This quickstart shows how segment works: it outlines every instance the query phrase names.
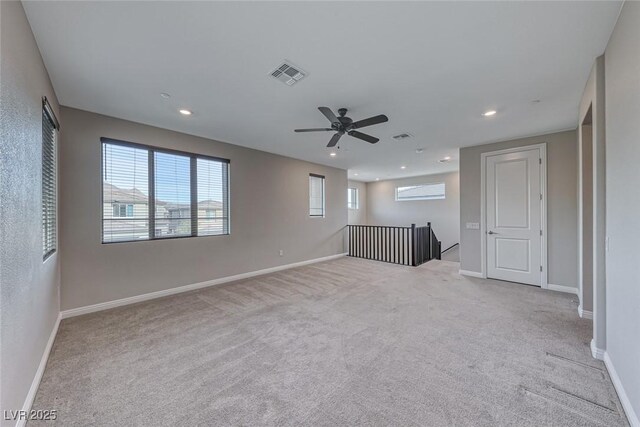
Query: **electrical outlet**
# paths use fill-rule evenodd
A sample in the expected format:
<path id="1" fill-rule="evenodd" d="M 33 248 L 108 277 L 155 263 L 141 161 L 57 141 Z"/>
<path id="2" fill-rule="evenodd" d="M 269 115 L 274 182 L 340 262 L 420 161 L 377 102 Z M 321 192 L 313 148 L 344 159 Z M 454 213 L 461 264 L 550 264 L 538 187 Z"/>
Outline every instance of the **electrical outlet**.
<path id="1" fill-rule="evenodd" d="M 279 256 L 283 256 L 284 254 L 284 252 L 281 248 L 279 251 Z"/>

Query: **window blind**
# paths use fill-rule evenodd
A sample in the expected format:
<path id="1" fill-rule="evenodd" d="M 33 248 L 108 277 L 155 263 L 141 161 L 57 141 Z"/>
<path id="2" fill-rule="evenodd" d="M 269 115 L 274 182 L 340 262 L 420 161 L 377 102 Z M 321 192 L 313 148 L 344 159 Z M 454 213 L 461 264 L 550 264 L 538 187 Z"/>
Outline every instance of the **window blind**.
<path id="1" fill-rule="evenodd" d="M 197 234 L 201 236 L 206 235 L 228 234 L 228 197 L 227 190 L 228 164 L 223 162 L 215 161 L 201 158 L 197 158 L 197 223 L 198 227 Z"/>
<path id="2" fill-rule="evenodd" d="M 103 243 L 183 237 L 229 234 L 228 160 L 158 148 L 103 138 Z"/>
<path id="3" fill-rule="evenodd" d="M 324 186 L 325 176 L 310 174 L 309 179 L 309 215 L 313 217 L 323 217 L 324 215 L 325 194 L 324 193 L 325 189 Z"/>
<path id="4" fill-rule="evenodd" d="M 149 188 L 148 184 L 149 154 L 148 150 L 144 149 L 113 144 L 103 144 L 103 242 L 110 242 L 140 240 L 149 239 Z"/>
<path id="5" fill-rule="evenodd" d="M 43 258 L 45 260 L 55 252 L 57 247 L 56 200 L 57 173 L 56 162 L 56 137 L 57 121 L 45 98 L 43 101 L 42 124 L 42 226 Z"/>
<path id="6" fill-rule="evenodd" d="M 155 211 L 154 226 L 156 238 L 186 236 L 192 235 L 191 212 L 191 159 L 187 156 L 159 152 L 155 152 L 154 167 L 154 183 Z"/>

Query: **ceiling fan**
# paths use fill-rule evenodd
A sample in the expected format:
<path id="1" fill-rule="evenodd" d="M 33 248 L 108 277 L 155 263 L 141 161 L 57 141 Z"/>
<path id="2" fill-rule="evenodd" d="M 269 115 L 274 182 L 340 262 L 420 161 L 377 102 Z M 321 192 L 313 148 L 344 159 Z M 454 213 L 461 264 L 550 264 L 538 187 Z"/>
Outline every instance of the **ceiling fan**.
<path id="1" fill-rule="evenodd" d="M 375 116 L 355 122 L 350 118 L 346 116 L 347 108 L 341 108 L 338 110 L 339 118 L 327 107 L 318 107 L 319 111 L 331 122 L 331 128 L 295 129 L 295 132 L 308 132 L 331 131 L 337 132 L 328 143 L 327 147 L 334 147 L 345 133 L 351 136 L 373 144 L 377 143 L 380 139 L 355 130 L 357 129 L 389 121 L 386 115 L 379 115 Z"/>

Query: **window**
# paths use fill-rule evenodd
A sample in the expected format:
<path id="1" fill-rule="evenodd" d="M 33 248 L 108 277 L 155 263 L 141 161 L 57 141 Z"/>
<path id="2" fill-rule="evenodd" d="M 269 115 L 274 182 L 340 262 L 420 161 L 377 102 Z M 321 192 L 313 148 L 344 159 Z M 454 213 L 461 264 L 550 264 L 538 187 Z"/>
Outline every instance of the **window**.
<path id="1" fill-rule="evenodd" d="M 399 187 L 396 188 L 396 201 L 425 200 L 445 199 L 445 183 L 433 183 L 431 184 L 426 184 L 413 186 Z"/>
<path id="2" fill-rule="evenodd" d="M 309 215 L 312 217 L 324 217 L 325 199 L 325 187 L 324 185 L 325 177 L 320 175 L 310 174 L 309 177 L 309 204 L 310 202 Z"/>
<path id="3" fill-rule="evenodd" d="M 154 193 L 156 198 L 154 220 L 156 232 L 154 237 L 159 238 L 185 236 L 192 236 L 191 205 L 191 156 L 181 155 L 155 151 L 154 156 Z"/>
<path id="4" fill-rule="evenodd" d="M 114 203 L 113 206 L 113 217 L 133 217 L 133 204 L 122 204 Z"/>
<path id="5" fill-rule="evenodd" d="M 55 252 L 57 244 L 56 203 L 57 170 L 56 159 L 56 138 L 59 127 L 58 122 L 45 96 L 43 100 L 42 125 L 42 231 L 43 253 L 43 260 L 45 260 Z"/>
<path id="6" fill-rule="evenodd" d="M 149 229 L 149 151 L 144 148 L 108 143 L 103 143 L 103 161 L 102 165 L 103 185 L 103 242 L 145 240 L 150 238 Z M 132 205 L 131 215 L 127 215 L 127 205 Z"/>
<path id="7" fill-rule="evenodd" d="M 197 158 L 197 206 L 198 228 L 198 235 L 211 235 L 228 234 L 228 196 L 227 192 L 228 172 L 228 165 L 222 162 L 203 158 Z"/>
<path id="8" fill-rule="evenodd" d="M 348 198 L 347 202 L 348 205 L 348 209 L 359 209 L 358 194 L 358 189 L 356 188 L 348 188 Z"/>
<path id="9" fill-rule="evenodd" d="M 228 160 L 156 148 L 102 138 L 103 156 L 102 163 L 103 185 L 103 243 L 229 234 L 228 181 Z"/>

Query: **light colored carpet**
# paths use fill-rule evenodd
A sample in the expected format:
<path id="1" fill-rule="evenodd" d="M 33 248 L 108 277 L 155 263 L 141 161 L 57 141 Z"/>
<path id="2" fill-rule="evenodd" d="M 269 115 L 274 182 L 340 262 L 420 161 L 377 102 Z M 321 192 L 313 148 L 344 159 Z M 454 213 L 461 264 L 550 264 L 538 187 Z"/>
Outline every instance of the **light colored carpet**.
<path id="1" fill-rule="evenodd" d="M 58 409 L 58 425 L 71 426 L 104 425 L 122 426 L 223 425 L 395 425 L 402 426 L 593 425 L 624 426 L 620 406 L 603 364 L 591 358 L 588 345 L 592 323 L 577 317 L 575 297 L 529 286 L 458 276 L 456 263 L 435 260 L 416 268 L 350 258 L 340 259 L 62 321 L 33 409 Z"/>

